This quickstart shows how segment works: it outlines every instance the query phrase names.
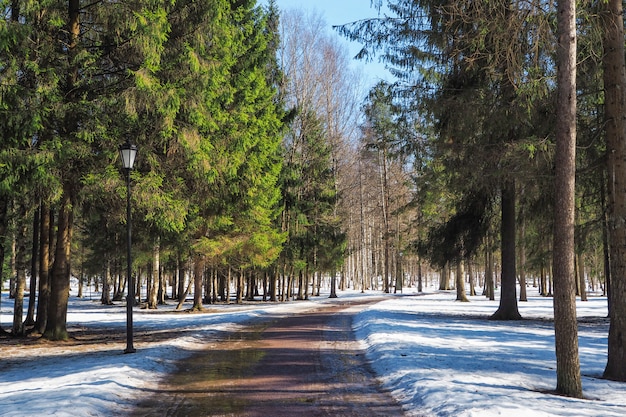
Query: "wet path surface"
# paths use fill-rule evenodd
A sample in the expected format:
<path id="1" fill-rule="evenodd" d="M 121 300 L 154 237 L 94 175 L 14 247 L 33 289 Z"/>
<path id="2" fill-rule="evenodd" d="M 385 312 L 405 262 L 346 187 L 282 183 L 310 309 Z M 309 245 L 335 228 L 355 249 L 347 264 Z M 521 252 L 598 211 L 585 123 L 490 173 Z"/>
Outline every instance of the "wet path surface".
<path id="1" fill-rule="evenodd" d="M 149 398 L 138 405 L 134 416 L 239 416 L 243 417 L 318 416 L 403 416 L 401 409 L 388 393 L 382 390 L 370 370 L 352 335 L 351 320 L 356 311 L 367 304 L 345 303 L 307 311 L 296 315 L 276 317 L 264 323 L 251 326 L 233 334 L 226 340 L 210 342 L 208 349 L 182 362 L 178 371 Z"/>

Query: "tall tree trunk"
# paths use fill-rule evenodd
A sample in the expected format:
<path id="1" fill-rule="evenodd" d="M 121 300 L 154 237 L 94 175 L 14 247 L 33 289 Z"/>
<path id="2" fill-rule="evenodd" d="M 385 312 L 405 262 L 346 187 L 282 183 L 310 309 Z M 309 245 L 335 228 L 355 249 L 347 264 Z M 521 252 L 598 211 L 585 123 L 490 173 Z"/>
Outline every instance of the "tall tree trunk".
<path id="1" fill-rule="evenodd" d="M 39 268 L 39 283 L 38 292 L 37 311 L 35 329 L 38 333 L 43 333 L 46 328 L 50 298 L 50 281 L 49 277 L 50 255 L 50 246 L 52 230 L 51 213 L 51 209 L 47 203 L 41 203 L 40 233 Z"/>
<path id="2" fill-rule="evenodd" d="M 51 290 L 48 317 L 44 337 L 51 340 L 66 340 L 68 337 L 66 324 L 68 303 L 70 288 L 70 270 L 71 244 L 73 228 L 73 202 L 71 186 L 67 184 L 64 186 L 58 218 L 58 225 L 57 229 L 55 257 L 51 273 L 50 282 Z"/>
<path id="3" fill-rule="evenodd" d="M 472 266 L 472 263 L 469 259 L 467 262 L 467 267 L 469 279 L 470 295 L 471 296 L 476 296 L 475 285 L 474 270 Z"/>
<path id="4" fill-rule="evenodd" d="M 389 205 L 390 201 L 389 197 L 388 182 L 387 151 L 384 147 L 379 153 L 380 164 L 381 168 L 380 174 L 381 196 L 383 220 L 383 242 L 384 246 L 383 275 L 383 290 L 386 294 L 390 292 L 390 239 L 391 235 L 390 232 Z"/>
<path id="5" fill-rule="evenodd" d="M 487 238 L 487 242 L 485 254 L 485 296 L 490 300 L 495 300 L 495 294 L 493 274 L 493 269 L 492 252 L 490 246 L 491 239 L 488 233 Z"/>
<path id="6" fill-rule="evenodd" d="M 603 223 L 602 231 L 604 278 L 603 295 L 607 296 L 608 310 L 610 318 L 611 305 L 610 286 L 611 266 L 609 242 L 609 236 L 608 208 L 606 194 L 606 188 L 607 184 L 604 180 L 602 185 L 600 188 L 601 192 L 602 210 L 602 225 Z"/>
<path id="7" fill-rule="evenodd" d="M 203 311 L 202 298 L 202 288 L 204 272 L 204 260 L 199 256 L 197 256 L 194 263 L 194 275 L 193 279 L 194 285 L 194 297 L 192 309 L 194 311 Z"/>
<path id="8" fill-rule="evenodd" d="M 30 285 L 28 310 L 24 325 L 29 326 L 33 326 L 35 322 L 36 293 L 38 272 L 37 269 L 37 256 L 39 248 L 40 216 L 40 207 L 37 208 L 33 217 L 33 222 L 32 241 L 31 254 Z"/>
<path id="9" fill-rule="evenodd" d="M 18 211 L 18 215 L 16 235 L 17 248 L 16 255 L 16 278 L 15 283 L 14 306 L 12 333 L 15 336 L 23 336 L 25 332 L 23 319 L 24 295 L 26 284 L 26 235 L 27 233 L 26 218 L 27 213 L 24 204 L 20 204 Z"/>
<path id="10" fill-rule="evenodd" d="M 5 236 L 8 229 L 8 199 L 4 198 L 0 198 L 0 236 Z M 4 274 L 5 247 L 4 245 L 5 239 L 0 239 L 0 294 L 3 290 Z M 0 327 L 0 333 L 4 333 L 5 331 Z"/>
<path id="11" fill-rule="evenodd" d="M 576 258 L 576 271 L 577 281 L 579 288 L 579 293 L 581 301 L 588 301 L 587 295 L 587 291 L 585 279 L 585 271 L 582 254 L 577 254 L 575 260 Z"/>
<path id="12" fill-rule="evenodd" d="M 603 61 L 604 77 L 605 110 L 608 165 L 608 190 L 609 198 L 608 213 L 610 260 L 610 322 L 608 342 L 608 359 L 604 374 L 606 378 L 626 382 L 626 224 L 624 220 L 626 216 L 626 119 L 626 74 L 624 58 L 624 43 L 623 6 L 621 0 L 607 0 L 604 15 L 604 56 Z"/>
<path id="13" fill-rule="evenodd" d="M 104 305 L 112 305 L 113 303 L 111 299 L 112 274 L 111 273 L 111 263 L 107 255 L 107 259 L 103 262 L 105 262 L 104 269 L 101 302 Z"/>
<path id="14" fill-rule="evenodd" d="M 270 301 L 275 302 L 278 300 L 278 278 L 279 280 L 278 271 L 278 267 L 274 267 L 271 274 L 270 281 Z"/>
<path id="15" fill-rule="evenodd" d="M 462 260 L 457 261 L 455 277 L 456 287 L 456 301 L 467 302 L 469 301 L 465 293 L 465 287 L 464 282 L 465 282 L 463 262 Z"/>
<path id="16" fill-rule="evenodd" d="M 582 386 L 579 360 L 576 309 L 574 259 L 575 247 L 574 235 L 575 215 L 575 165 L 576 143 L 576 51 L 575 0 L 559 0 L 557 13 L 558 29 L 557 60 L 557 120 L 556 124 L 555 183 L 554 239 L 553 248 L 554 316 L 557 384 L 556 389 L 558 393 L 571 397 L 582 398 Z"/>
<path id="17" fill-rule="evenodd" d="M 180 293 L 179 294 L 179 298 L 176 310 L 180 310 L 180 309 L 184 303 L 194 281 L 190 279 L 188 284 L 184 290 Z"/>
<path id="18" fill-rule="evenodd" d="M 9 289 L 9 298 L 14 300 L 15 296 L 15 292 L 17 271 L 16 264 L 17 243 L 17 239 L 15 229 L 18 226 L 15 226 L 15 219 L 13 219 L 13 230 L 11 238 L 11 249 L 10 266 Z"/>
<path id="19" fill-rule="evenodd" d="M 181 262 L 180 256 L 176 260 L 177 265 L 178 283 L 178 287 L 177 294 L 179 302 L 184 302 L 184 297 L 186 297 L 185 286 L 186 277 L 185 276 L 184 262 Z"/>
<path id="20" fill-rule="evenodd" d="M 239 270 L 236 275 L 236 302 L 237 304 L 241 304 L 243 303 L 244 293 L 244 272 L 241 270 Z"/>
<path id="21" fill-rule="evenodd" d="M 331 280 L 330 284 L 331 286 L 330 290 L 330 294 L 329 298 L 336 298 L 338 297 L 336 291 L 336 278 L 337 272 L 333 269 L 331 272 Z"/>
<path id="22" fill-rule="evenodd" d="M 157 300 L 157 304 L 162 305 L 166 305 L 167 288 L 167 284 L 168 280 L 166 274 L 164 274 L 164 270 L 161 264 L 158 271 L 158 283 Z"/>
<path id="23" fill-rule="evenodd" d="M 522 213 L 520 221 L 520 238 L 519 261 L 520 265 L 519 270 L 519 276 L 520 294 L 519 301 L 523 302 L 527 302 L 526 273 L 526 242 L 525 244 L 526 236 L 526 224 L 525 217 Z"/>
<path id="24" fill-rule="evenodd" d="M 147 309 L 157 309 L 158 297 L 159 276 L 160 266 L 160 241 L 158 237 L 153 245 L 152 256 L 152 266 L 151 273 L 150 288 L 148 292 L 148 302 Z"/>
<path id="25" fill-rule="evenodd" d="M 516 257 L 515 242 L 516 236 L 515 229 L 515 182 L 509 181 L 502 186 L 501 211 L 501 256 L 502 260 L 501 281 L 501 296 L 498 310 L 491 317 L 491 319 L 498 320 L 520 320 L 521 316 L 518 310 L 516 291 L 517 276 L 516 275 Z"/>
<path id="26" fill-rule="evenodd" d="M 418 270 L 417 275 L 418 273 L 418 284 L 417 289 L 419 293 L 423 292 L 423 282 L 422 271 L 422 267 L 421 258 L 420 260 L 418 256 L 418 262 L 417 266 Z"/>

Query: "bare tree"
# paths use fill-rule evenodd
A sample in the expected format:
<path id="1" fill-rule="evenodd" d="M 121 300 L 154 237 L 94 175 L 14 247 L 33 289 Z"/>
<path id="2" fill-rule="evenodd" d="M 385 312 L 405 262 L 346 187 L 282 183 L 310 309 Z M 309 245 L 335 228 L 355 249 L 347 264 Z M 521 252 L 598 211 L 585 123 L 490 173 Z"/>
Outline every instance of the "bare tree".
<path id="1" fill-rule="evenodd" d="M 287 105 L 295 110 L 295 117 L 286 136 L 284 145 L 287 150 L 287 161 L 295 166 L 305 166 L 307 161 L 295 161 L 294 158 L 303 158 L 303 140 L 311 135 L 318 135 L 317 130 L 321 129 L 321 140 L 325 141 L 330 151 L 330 161 L 333 178 L 334 193 L 338 196 L 333 211 L 332 216 L 338 219 L 343 210 L 342 199 L 347 189 L 355 186 L 348 176 L 352 159 L 350 155 L 351 150 L 349 144 L 356 136 L 360 97 L 360 79 L 358 73 L 350 69 L 349 55 L 345 47 L 339 44 L 336 36 L 328 34 L 330 28 L 318 14 L 308 14 L 295 10 L 286 10 L 281 17 L 281 47 L 279 51 L 279 61 L 283 70 L 282 95 Z M 338 270 L 318 271 L 317 265 L 307 265 L 306 275 L 319 275 L 320 271 L 330 273 L 333 291 Z M 283 213 L 283 230 L 296 232 L 295 226 L 302 230 L 302 225 L 288 225 L 289 221 L 295 221 L 293 214 Z M 343 233 L 348 234 L 350 225 L 346 222 L 333 240 L 340 246 Z M 318 256 L 313 254 L 311 263 L 317 263 Z M 303 282 L 311 282 L 305 275 Z"/>

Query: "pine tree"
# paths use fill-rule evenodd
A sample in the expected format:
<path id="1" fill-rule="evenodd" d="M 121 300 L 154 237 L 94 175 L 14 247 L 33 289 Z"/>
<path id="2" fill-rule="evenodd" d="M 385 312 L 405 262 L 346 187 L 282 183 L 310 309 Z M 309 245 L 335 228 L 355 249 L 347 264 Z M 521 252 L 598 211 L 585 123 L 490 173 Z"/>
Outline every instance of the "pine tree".
<path id="1" fill-rule="evenodd" d="M 626 86 L 626 73 L 624 59 L 624 43 L 623 2 L 610 0 L 605 3 L 604 15 L 604 82 L 607 152 L 607 160 L 609 200 L 608 209 L 610 260 L 609 304 L 610 321 L 607 364 L 604 373 L 605 378 L 626 382 L 626 263 L 624 255 L 624 242 L 626 242 L 626 228 L 622 220 L 626 214 L 626 195 L 623 191 L 626 178 L 626 165 L 624 161 L 625 154 L 626 123 L 624 116 L 626 109 L 626 96 L 624 90 Z"/>
<path id="2" fill-rule="evenodd" d="M 557 86 L 558 91 L 557 106 L 555 173 L 555 195 L 553 264 L 554 286 L 554 312 L 555 342 L 557 366 L 557 392 L 572 397 L 582 398 L 582 387 L 578 349 L 578 335 L 576 315 L 576 301 L 574 277 L 574 249 L 576 133 L 576 46 L 577 42 L 576 27 L 576 9 L 575 2 L 571 0 L 560 0 L 558 6 Z"/>

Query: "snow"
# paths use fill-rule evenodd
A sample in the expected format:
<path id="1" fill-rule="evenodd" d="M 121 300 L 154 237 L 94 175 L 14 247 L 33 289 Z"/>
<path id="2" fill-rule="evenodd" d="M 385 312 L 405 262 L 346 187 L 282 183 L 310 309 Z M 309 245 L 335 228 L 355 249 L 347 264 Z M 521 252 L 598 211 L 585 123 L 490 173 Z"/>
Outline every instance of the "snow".
<path id="1" fill-rule="evenodd" d="M 586 302 L 578 302 L 580 358 L 585 399 L 573 399 L 549 394 L 556 387 L 552 299 L 531 295 L 528 302 L 518 304 L 524 320 L 511 322 L 490 321 L 487 317 L 497 309 L 498 302 L 486 300 L 483 296 L 470 297 L 470 303 L 454 302 L 454 292 L 431 291 L 422 296 L 407 288 L 404 295 L 391 295 L 357 313 L 353 325 L 358 340 L 382 383 L 400 402 L 409 416 L 458 417 L 524 416 L 605 417 L 626 415 L 626 384 L 600 379 L 606 362 L 608 325 L 606 298 L 594 295 Z M 378 293 L 339 292 L 339 299 L 328 299 L 327 295 L 304 302 L 219 305 L 204 314 L 187 314 L 173 311 L 174 306 L 166 306 L 156 311 L 134 310 L 135 335 L 155 334 L 151 342 L 135 342 L 137 353 L 123 354 L 124 342 L 89 346 L 81 350 L 57 344 L 37 344 L 22 348 L 18 342 L 4 348 L 0 360 L 0 413 L 4 416 L 108 416 L 129 414 L 142 393 L 153 388 L 174 369 L 175 363 L 230 331 L 272 315 L 292 313 L 351 298 L 382 296 Z M 125 334 L 126 312 L 124 305 L 102 306 L 94 293 L 93 300 L 71 297 L 67 327 Z M 3 292 L 0 320 L 4 328 L 9 328 L 12 321 L 12 303 Z M 165 333 L 179 337 L 157 337 Z"/>

